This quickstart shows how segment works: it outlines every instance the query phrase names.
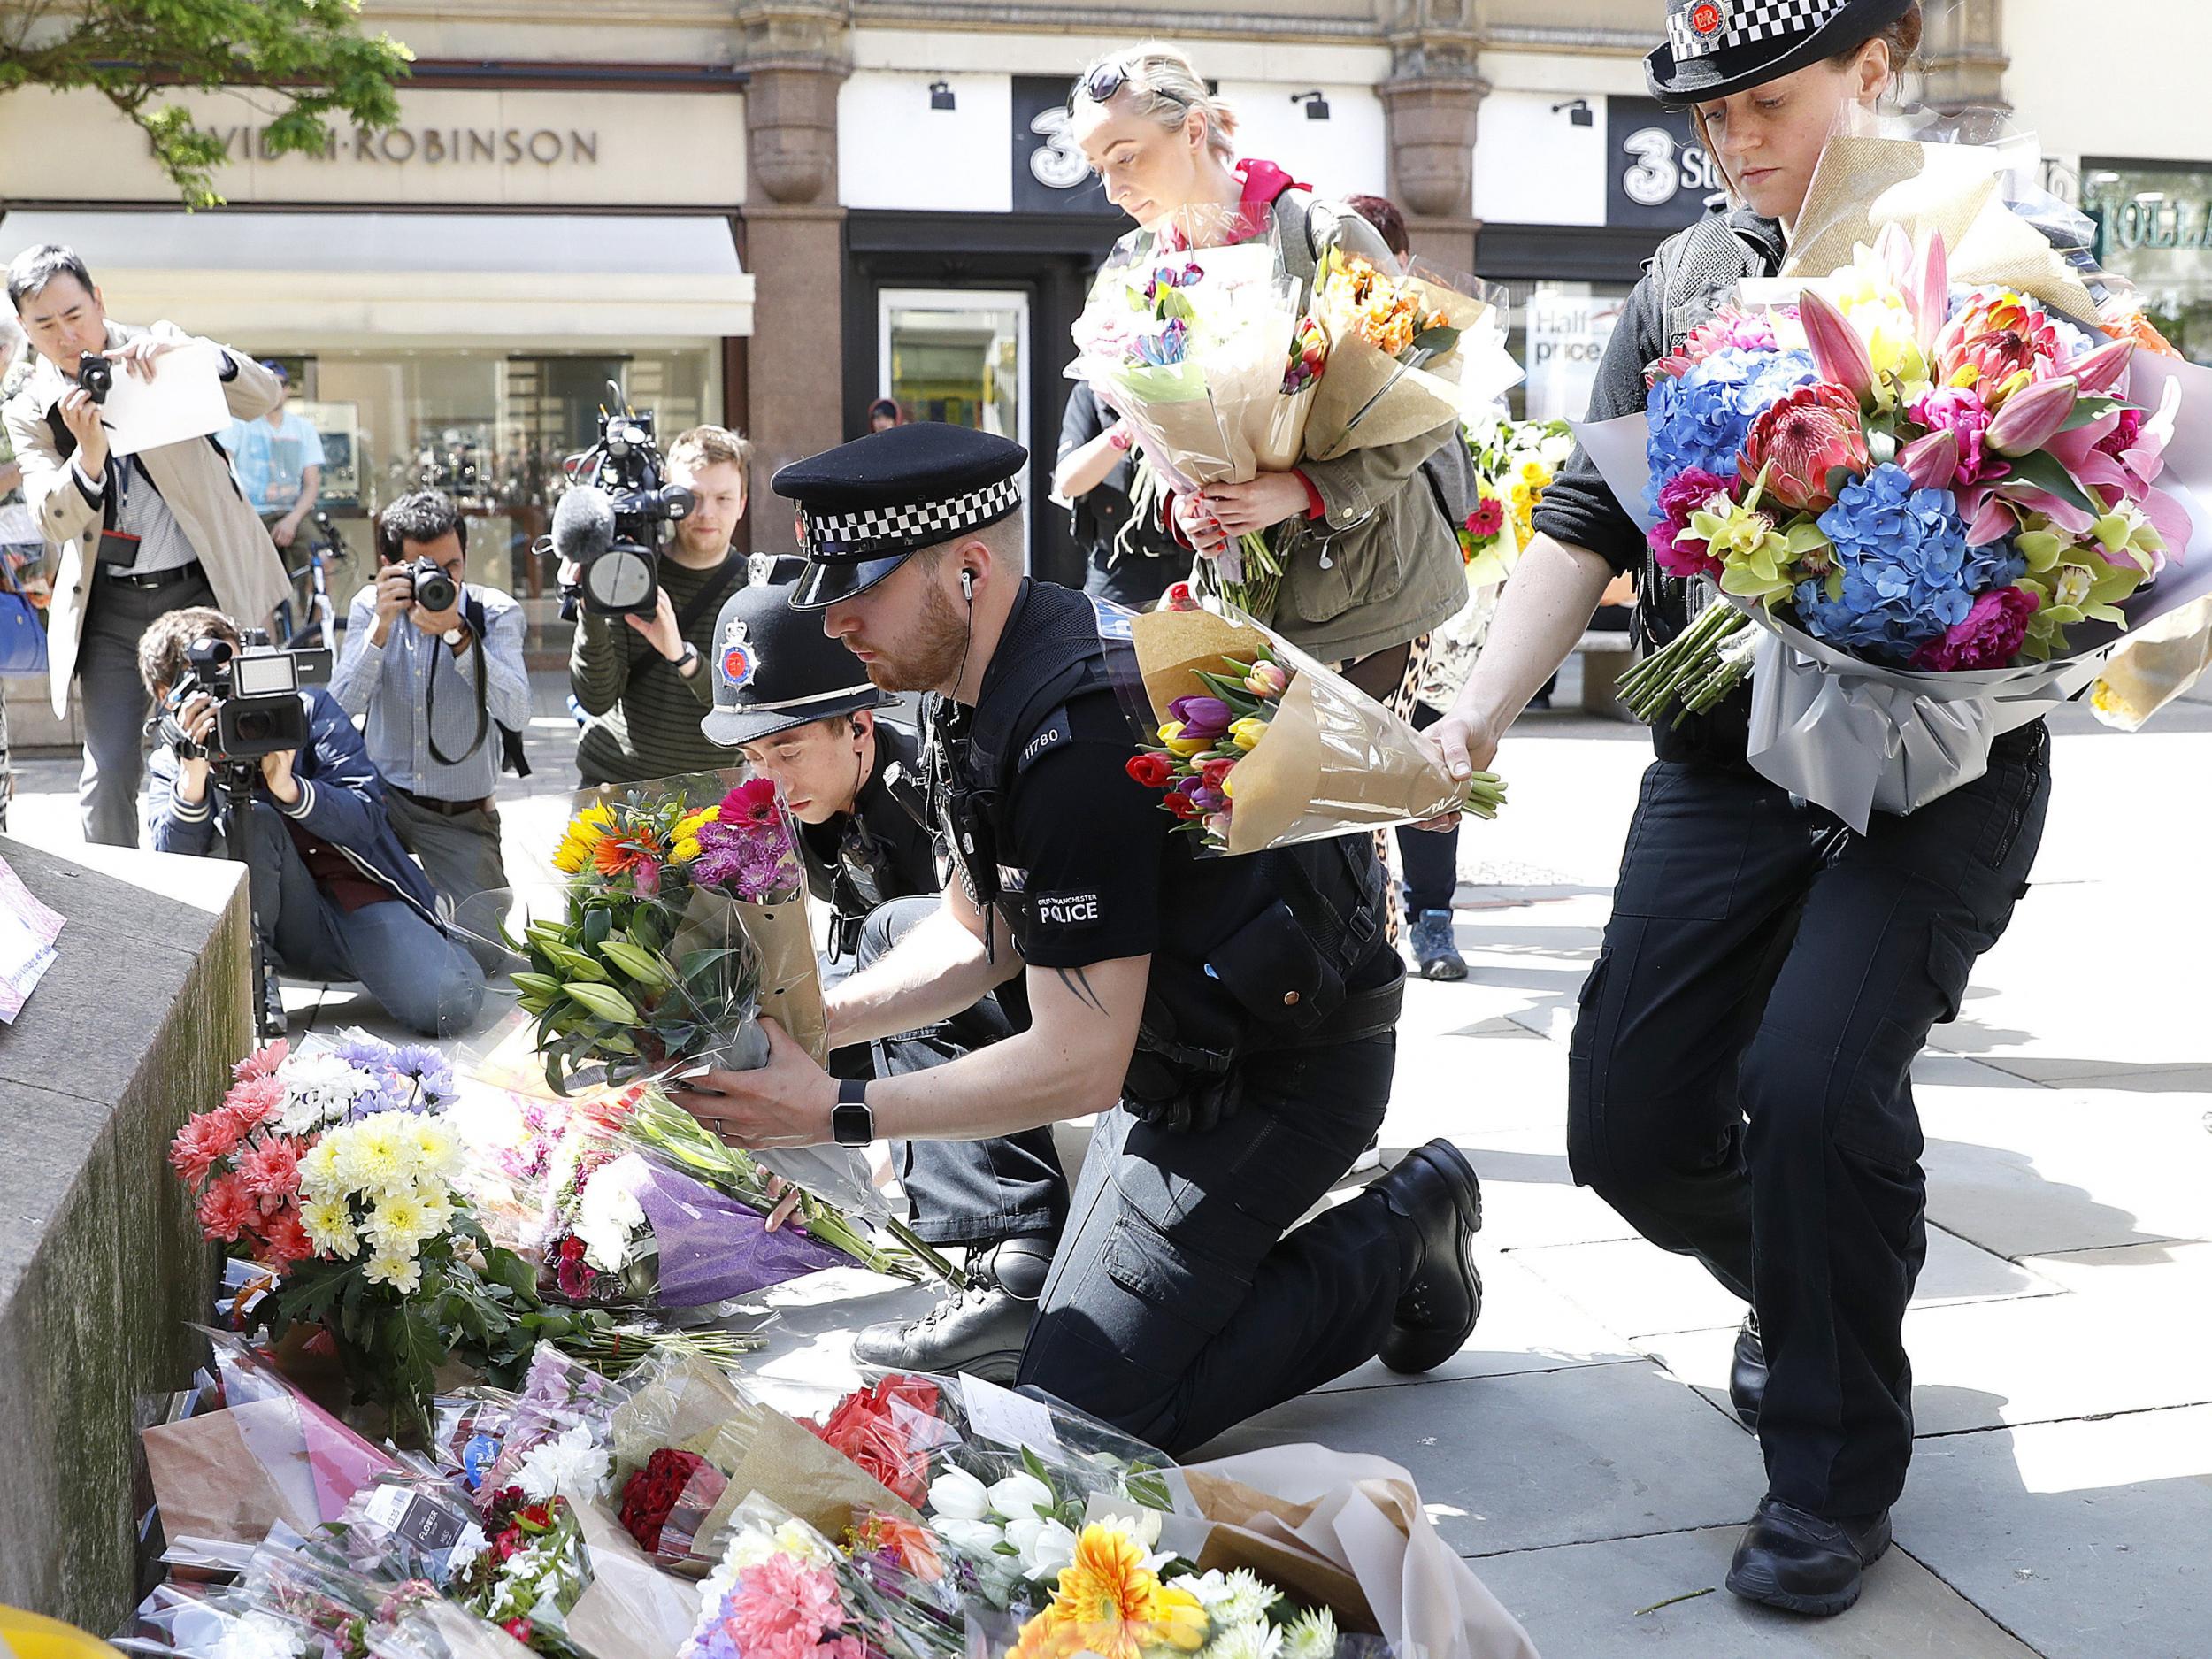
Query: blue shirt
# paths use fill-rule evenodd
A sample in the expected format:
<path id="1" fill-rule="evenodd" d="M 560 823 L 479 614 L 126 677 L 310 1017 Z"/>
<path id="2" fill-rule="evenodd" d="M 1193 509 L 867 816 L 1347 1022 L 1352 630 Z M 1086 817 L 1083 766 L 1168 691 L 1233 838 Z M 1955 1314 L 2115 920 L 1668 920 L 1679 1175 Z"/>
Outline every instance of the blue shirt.
<path id="1" fill-rule="evenodd" d="M 306 466 L 321 466 L 326 459 L 319 434 L 307 419 L 287 407 L 275 428 L 264 418 L 233 421 L 221 436 L 221 445 L 229 456 L 240 486 L 257 512 L 265 515 L 287 511 L 299 501 Z"/>
<path id="2" fill-rule="evenodd" d="M 344 657 L 334 673 L 330 692 L 348 715 L 367 717 L 365 736 L 369 757 L 387 782 L 416 795 L 441 801 L 476 801 L 495 795 L 502 745 L 497 726 L 525 730 L 531 714 L 530 688 L 524 658 L 525 616 L 519 603 L 503 592 L 469 583 L 465 589 L 483 609 L 486 630 L 482 653 L 488 721 L 483 742 L 476 744 L 478 652 L 472 644 L 458 654 L 441 639 L 422 634 L 406 616 L 394 620 L 383 647 L 373 645 L 375 588 L 373 583 L 357 593 L 349 612 Z M 433 714 L 438 748 L 448 759 L 442 762 L 429 750 Z"/>

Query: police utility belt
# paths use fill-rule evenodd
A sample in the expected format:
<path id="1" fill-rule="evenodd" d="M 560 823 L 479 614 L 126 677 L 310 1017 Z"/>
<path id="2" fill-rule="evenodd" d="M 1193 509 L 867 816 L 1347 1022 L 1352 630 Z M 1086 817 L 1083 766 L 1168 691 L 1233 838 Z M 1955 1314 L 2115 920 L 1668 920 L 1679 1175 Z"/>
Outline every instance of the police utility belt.
<path id="1" fill-rule="evenodd" d="M 1250 1055 L 1359 1041 L 1394 1028 L 1402 1002 L 1404 969 L 1383 941 L 1382 872 L 1367 836 L 1357 834 L 1244 856 L 1263 877 L 1251 887 L 1264 897 L 1243 923 L 1208 946 L 1172 937 L 1187 908 L 1164 904 L 1168 935 L 1154 956 L 1136 1048 L 1123 1090 L 1124 1104 L 1138 1118 L 1202 1131 L 1241 1105 L 1244 1061 Z M 1001 876 L 999 826 L 1016 776 L 1047 748 L 1036 743 L 1075 698 L 1111 690 L 1091 607 L 1081 595 L 1031 584 L 1001 646 L 990 692 L 972 713 L 933 698 L 928 760 L 932 806 L 979 910 L 1003 909 L 1021 939 L 1041 900 L 1025 892 L 1008 892 Z M 1388 974 L 1381 984 L 1353 993 L 1347 987 L 1386 950 Z M 1042 902 L 1081 902 L 1056 895 Z"/>

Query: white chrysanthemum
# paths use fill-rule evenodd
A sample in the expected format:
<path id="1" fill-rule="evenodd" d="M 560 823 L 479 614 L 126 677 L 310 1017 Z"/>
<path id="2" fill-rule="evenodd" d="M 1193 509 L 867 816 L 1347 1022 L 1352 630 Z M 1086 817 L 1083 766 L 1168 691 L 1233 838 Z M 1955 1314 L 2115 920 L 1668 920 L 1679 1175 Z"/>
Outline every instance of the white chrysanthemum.
<path id="1" fill-rule="evenodd" d="M 339 1166 L 339 1156 L 342 1144 L 326 1134 L 302 1156 L 299 1164 L 302 1194 L 309 1199 L 324 1198 L 342 1202 L 344 1191 Z"/>
<path id="2" fill-rule="evenodd" d="M 773 1537 L 778 1552 L 796 1557 L 810 1564 L 826 1565 L 833 1558 L 817 1534 L 803 1522 L 794 1519 L 780 1524 Z"/>
<path id="3" fill-rule="evenodd" d="M 363 1271 L 365 1280 L 373 1284 L 388 1284 L 403 1294 L 411 1294 L 419 1288 L 420 1274 L 419 1261 L 411 1255 L 403 1256 L 387 1251 L 380 1250 L 372 1255 Z"/>
<path id="4" fill-rule="evenodd" d="M 595 1443 L 588 1425 L 579 1422 L 533 1448 L 524 1458 L 514 1481 L 531 1501 L 543 1502 L 558 1494 L 575 1503 L 596 1502 L 611 1490 L 611 1460 L 606 1450 Z"/>
<path id="5" fill-rule="evenodd" d="M 422 1202 L 411 1193 L 384 1194 L 366 1217 L 366 1227 L 380 1251 L 412 1256 L 421 1241 L 436 1231 Z"/>
<path id="6" fill-rule="evenodd" d="M 1235 1569 L 1225 1572 L 1217 1570 L 1177 1581 L 1179 1586 L 1187 1589 L 1201 1601 L 1217 1627 L 1248 1624 L 1262 1619 L 1271 1607 L 1281 1600 L 1281 1594 L 1248 1570 Z"/>
<path id="7" fill-rule="evenodd" d="M 413 1116 L 411 1133 L 413 1143 L 415 1171 L 419 1180 L 443 1184 L 451 1180 L 460 1169 L 462 1148 L 458 1137 L 437 1118 L 426 1115 Z"/>
<path id="8" fill-rule="evenodd" d="M 375 1089 L 375 1079 L 331 1052 L 294 1056 L 281 1071 L 285 1089 L 279 1123 L 288 1134 L 305 1134 L 344 1118 L 357 1099 Z"/>
<path id="9" fill-rule="evenodd" d="M 254 1610 L 231 1622 L 211 1651 L 211 1659 L 294 1659 L 299 1649 L 299 1632 L 291 1624 L 273 1615 Z"/>
<path id="10" fill-rule="evenodd" d="M 1203 1652 L 1203 1659 L 1277 1659 L 1283 1644 L 1283 1632 L 1263 1618 L 1217 1627 L 1217 1633 Z"/>
<path id="11" fill-rule="evenodd" d="M 1339 1631 L 1332 1611 L 1326 1608 L 1315 1608 L 1302 1612 L 1283 1627 L 1283 1642 L 1280 1659 L 1333 1659 L 1339 1642 Z"/>
<path id="12" fill-rule="evenodd" d="M 301 1225 L 317 1252 L 342 1259 L 349 1259 L 359 1249 L 360 1235 L 353 1223 L 349 1203 L 342 1196 L 309 1201 L 301 1209 Z"/>
<path id="13" fill-rule="evenodd" d="M 626 1172 L 610 1173 L 618 1168 L 611 1164 L 595 1174 L 584 1187 L 574 1227 L 575 1234 L 586 1243 L 586 1261 L 602 1272 L 618 1273 L 629 1259 L 634 1239 L 647 1221 L 642 1206 L 626 1178 Z"/>

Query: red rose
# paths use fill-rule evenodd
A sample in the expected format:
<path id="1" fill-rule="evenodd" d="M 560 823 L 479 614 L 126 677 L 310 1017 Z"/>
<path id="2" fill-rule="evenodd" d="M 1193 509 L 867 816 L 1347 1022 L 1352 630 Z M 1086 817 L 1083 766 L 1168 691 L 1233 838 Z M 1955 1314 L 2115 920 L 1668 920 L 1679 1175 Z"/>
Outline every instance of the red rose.
<path id="1" fill-rule="evenodd" d="M 625 1486 L 619 1517 L 622 1525 L 646 1552 L 660 1554 L 666 1524 L 680 1504 L 703 1517 L 720 1498 L 727 1481 L 721 1472 L 697 1455 L 664 1447 L 653 1452 L 645 1466 L 634 1474 Z M 685 1543 L 692 1534 L 687 1531 Z"/>
<path id="2" fill-rule="evenodd" d="M 856 1391 L 842 1399 L 822 1425 L 806 1425 L 824 1441 L 849 1458 L 910 1504 L 920 1505 L 926 1494 L 929 1442 L 916 1446 L 912 1431 L 922 1423 L 936 1424 L 940 1408 L 939 1389 L 928 1378 L 891 1372 L 870 1388 Z"/>
<path id="3" fill-rule="evenodd" d="M 1155 789 L 1166 787 L 1173 775 L 1173 767 L 1167 757 L 1156 752 L 1145 752 L 1133 757 L 1127 764 L 1125 768 L 1129 776 L 1141 786 Z"/>

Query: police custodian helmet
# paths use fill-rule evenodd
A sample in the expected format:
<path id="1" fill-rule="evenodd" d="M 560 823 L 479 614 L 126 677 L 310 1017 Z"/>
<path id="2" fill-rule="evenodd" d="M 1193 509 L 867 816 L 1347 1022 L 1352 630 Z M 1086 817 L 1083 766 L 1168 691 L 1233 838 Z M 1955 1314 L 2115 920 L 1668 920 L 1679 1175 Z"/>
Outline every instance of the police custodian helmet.
<path id="1" fill-rule="evenodd" d="M 1668 0 L 1667 42 L 1646 58 L 1647 81 L 1655 98 L 1677 105 L 1725 98 L 1853 49 L 1902 18 L 1914 0 Z"/>
<path id="2" fill-rule="evenodd" d="M 711 741 L 734 748 L 814 721 L 888 705 L 895 700 L 870 683 L 858 661 L 844 645 L 825 635 L 819 617 L 792 610 L 796 582 L 787 580 L 742 587 L 724 604 L 718 619 L 709 671 L 713 674 L 713 708 L 702 720 L 702 732 Z"/>
<path id="3" fill-rule="evenodd" d="M 1021 507 L 1019 476 L 1029 457 L 1023 446 L 995 434 L 943 423 L 917 422 L 876 433 L 783 467 L 772 479 L 773 491 L 796 503 L 799 541 L 808 565 L 791 603 L 797 611 L 820 610 L 864 591 L 885 579 L 915 552 L 1005 519 Z"/>

